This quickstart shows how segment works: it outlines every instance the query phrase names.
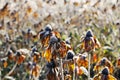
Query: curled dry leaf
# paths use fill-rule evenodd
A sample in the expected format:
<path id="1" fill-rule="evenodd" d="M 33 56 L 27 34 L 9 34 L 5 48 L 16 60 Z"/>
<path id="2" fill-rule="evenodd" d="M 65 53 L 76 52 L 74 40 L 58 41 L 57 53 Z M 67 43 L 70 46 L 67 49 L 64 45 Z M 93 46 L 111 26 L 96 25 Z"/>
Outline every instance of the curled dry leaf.
<path id="1" fill-rule="evenodd" d="M 52 57 L 51 50 L 51 49 L 49 48 L 45 50 L 44 55 L 45 58 L 49 63 Z"/>

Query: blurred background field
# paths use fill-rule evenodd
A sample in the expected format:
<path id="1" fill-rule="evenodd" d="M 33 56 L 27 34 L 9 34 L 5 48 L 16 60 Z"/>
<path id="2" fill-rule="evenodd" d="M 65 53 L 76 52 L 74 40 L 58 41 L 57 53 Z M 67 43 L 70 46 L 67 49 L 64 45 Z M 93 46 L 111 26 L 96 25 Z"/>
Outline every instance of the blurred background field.
<path id="1" fill-rule="evenodd" d="M 72 44 L 74 49 L 78 49 L 80 41 L 81 36 L 83 36 L 88 29 L 91 29 L 95 35 L 99 40 L 102 45 L 103 46 L 107 45 L 113 49 L 115 51 L 114 54 L 119 54 L 118 49 L 120 45 L 120 14 L 120 1 L 118 0 L 111 0 L 113 1 L 105 0 L 95 0 L 97 1 L 91 0 L 60 0 L 62 1 L 56 0 L 10 0 L 0 0 L 0 29 L 1 27 L 0 33 L 1 37 L 0 44 L 1 46 L 3 41 L 4 43 L 4 36 L 5 34 L 9 36 L 11 39 L 15 39 L 20 35 L 22 35 L 21 31 L 27 31 L 27 29 L 31 29 L 37 33 L 46 25 L 48 24 L 52 25 L 53 29 L 58 30 L 62 35 L 63 39 L 65 39 L 70 36 L 72 36 L 73 44 Z M 5 6 L 7 2 L 8 4 L 6 9 L 3 9 Z"/>
<path id="2" fill-rule="evenodd" d="M 26 38 L 26 36 L 22 34 L 25 33 L 30 29 L 32 31 L 33 36 L 35 35 L 48 24 L 52 25 L 53 30 L 57 30 L 61 35 L 63 40 L 70 38 L 73 49 L 76 54 L 82 51 L 81 50 L 80 45 L 81 47 L 81 40 L 83 36 L 85 36 L 86 31 L 90 29 L 91 29 L 93 33 L 99 41 L 101 44 L 102 48 L 97 51 L 96 53 L 100 54 L 100 58 L 105 56 L 109 58 L 108 59 L 112 61 L 113 64 L 115 64 L 116 60 L 120 55 L 120 0 L 0 0 L 0 60 L 4 59 L 6 57 L 8 49 L 12 47 L 16 50 L 23 48 L 30 50 L 31 46 L 35 44 L 34 36 L 28 45 L 27 43 L 24 43 L 24 38 Z M 0 75 L 0 77 L 3 77 L 11 68 L 15 63 L 13 63 L 4 71 L 3 75 Z M 38 39 L 37 41 L 38 45 L 37 45 L 39 52 L 42 52 L 41 45 L 41 44 Z M 17 76 L 19 80 L 22 80 L 21 74 L 18 73 Z M 2 67 L 2 62 L 0 65 L 1 70 L 3 70 Z M 18 67 L 22 69 L 23 66 Z M 22 76 L 26 73 L 24 72 L 23 72 Z M 20 71 L 17 72 L 22 72 L 22 70 Z"/>

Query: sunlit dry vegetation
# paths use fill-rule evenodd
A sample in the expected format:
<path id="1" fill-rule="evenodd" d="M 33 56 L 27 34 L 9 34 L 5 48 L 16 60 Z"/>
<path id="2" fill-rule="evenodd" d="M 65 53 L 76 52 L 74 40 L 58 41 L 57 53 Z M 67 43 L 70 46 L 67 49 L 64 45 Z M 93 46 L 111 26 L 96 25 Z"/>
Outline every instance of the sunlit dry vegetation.
<path id="1" fill-rule="evenodd" d="M 0 0 L 0 80 L 58 80 L 120 80 L 120 0 Z"/>

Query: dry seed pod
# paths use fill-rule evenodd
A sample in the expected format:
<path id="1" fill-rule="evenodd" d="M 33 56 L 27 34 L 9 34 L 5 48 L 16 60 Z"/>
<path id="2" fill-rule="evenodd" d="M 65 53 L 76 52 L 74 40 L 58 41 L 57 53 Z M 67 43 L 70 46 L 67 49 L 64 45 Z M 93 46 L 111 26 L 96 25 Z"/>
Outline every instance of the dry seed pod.
<path id="1" fill-rule="evenodd" d="M 120 68 L 120 56 L 117 60 L 116 66 Z"/>
<path id="2" fill-rule="evenodd" d="M 117 60 L 116 64 L 116 68 L 114 70 L 114 77 L 118 79 L 116 80 L 120 80 L 120 75 L 119 77 L 120 73 L 120 56 Z"/>
<path id="3" fill-rule="evenodd" d="M 72 80 L 72 76 L 69 74 L 68 74 L 65 76 L 65 80 Z"/>
<path id="4" fill-rule="evenodd" d="M 34 52 L 33 58 L 33 62 L 36 63 L 38 62 L 40 57 L 40 53 L 36 52 Z"/>
<path id="5" fill-rule="evenodd" d="M 49 24 L 45 26 L 45 31 L 49 31 L 50 33 L 52 30 L 52 26 Z"/>
<path id="6" fill-rule="evenodd" d="M 12 51 L 11 49 L 10 52 L 9 50 L 7 55 L 9 60 L 15 60 L 15 56 L 13 52 Z"/>
<path id="7" fill-rule="evenodd" d="M 94 49 L 95 43 L 93 39 L 93 35 L 91 31 L 88 31 L 86 34 L 86 36 L 84 40 L 84 43 L 85 51 L 87 51 L 87 52 Z"/>
<path id="8" fill-rule="evenodd" d="M 39 34 L 40 35 L 40 39 L 42 43 L 43 46 L 47 47 L 48 46 L 51 34 L 52 28 L 50 25 L 47 25 L 44 30 L 41 30 Z"/>
<path id="9" fill-rule="evenodd" d="M 69 74 L 68 70 L 65 70 L 64 73 L 64 79 L 67 80 L 72 80 L 72 76 Z"/>
<path id="10" fill-rule="evenodd" d="M 76 63 L 79 67 L 82 66 L 86 68 L 88 68 L 88 61 L 86 57 L 81 55 L 76 61 Z"/>
<path id="11" fill-rule="evenodd" d="M 93 34 L 92 31 L 89 30 L 89 32 L 88 30 L 82 44 L 82 48 L 87 52 L 88 52 L 95 49 L 95 48 L 99 48 L 100 47 L 100 43 L 99 42 Z"/>
<path id="12" fill-rule="evenodd" d="M 2 59 L 3 65 L 3 66 L 5 69 L 8 65 L 7 60 L 5 58 L 3 61 Z"/>
<path id="13" fill-rule="evenodd" d="M 116 5 L 115 4 L 111 7 L 113 11 L 114 10 L 116 9 Z"/>
<path id="14" fill-rule="evenodd" d="M 106 67 L 102 70 L 100 70 L 102 71 L 94 76 L 93 80 L 117 80 L 115 77 L 110 74 L 108 67 Z"/>
<path id="15" fill-rule="evenodd" d="M 49 44 L 51 45 L 58 42 L 58 38 L 54 35 L 50 37 L 50 39 Z"/>
<path id="16" fill-rule="evenodd" d="M 111 62 L 112 61 L 110 61 L 105 57 L 104 57 L 99 61 L 98 61 L 94 68 L 94 71 L 99 71 L 103 68 L 101 67 L 107 66 L 109 69 L 111 74 L 112 72 L 113 74 L 113 66 Z"/>
<path id="17" fill-rule="evenodd" d="M 73 59 L 73 58 L 75 54 L 72 50 L 69 50 L 67 53 L 67 59 Z"/>

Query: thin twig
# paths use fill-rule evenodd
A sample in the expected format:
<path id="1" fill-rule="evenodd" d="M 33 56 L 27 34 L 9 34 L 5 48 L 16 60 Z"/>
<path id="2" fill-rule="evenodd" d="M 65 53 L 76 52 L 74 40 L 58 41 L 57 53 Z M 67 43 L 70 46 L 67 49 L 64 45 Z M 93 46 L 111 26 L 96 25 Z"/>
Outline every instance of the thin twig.
<path id="1" fill-rule="evenodd" d="M 0 80 L 1 80 L 2 73 L 1 72 L 1 66 L 0 68 Z"/>
<path id="2" fill-rule="evenodd" d="M 91 62 L 90 64 L 91 58 L 91 54 L 89 52 L 88 56 L 89 60 L 87 61 L 89 61 L 88 65 L 89 63 L 88 68 L 88 80 L 90 80 L 90 66 Z"/>
<path id="3" fill-rule="evenodd" d="M 64 80 L 63 68 L 62 58 L 61 60 L 60 58 L 61 64 L 61 74 L 62 80 Z"/>
<path id="4" fill-rule="evenodd" d="M 10 76 L 6 76 L 4 77 L 8 80 L 14 80 L 16 79 Z"/>

